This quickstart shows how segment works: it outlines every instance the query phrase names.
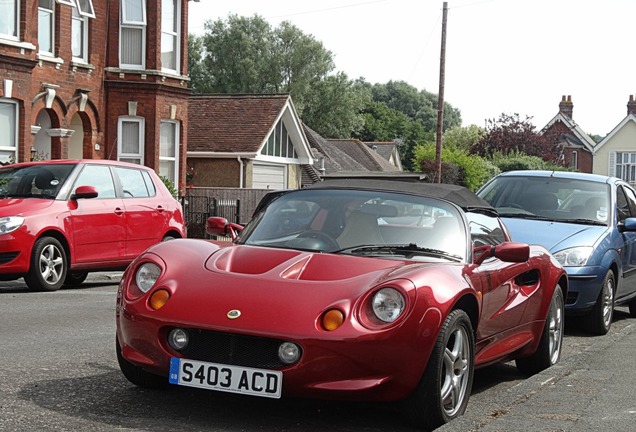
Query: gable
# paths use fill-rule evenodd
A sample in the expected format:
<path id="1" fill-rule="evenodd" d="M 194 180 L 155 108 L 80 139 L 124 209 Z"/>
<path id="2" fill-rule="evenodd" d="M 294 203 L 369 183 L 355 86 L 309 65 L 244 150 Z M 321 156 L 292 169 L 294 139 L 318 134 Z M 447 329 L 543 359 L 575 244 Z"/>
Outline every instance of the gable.
<path id="1" fill-rule="evenodd" d="M 259 95 L 245 94 L 243 95 L 208 95 L 194 96 L 189 99 L 188 144 L 188 157 L 241 157 L 271 160 L 269 156 L 260 154 L 272 133 L 276 134 L 276 128 L 283 124 L 292 145 L 296 156 L 301 163 L 313 163 L 309 146 L 289 95 Z"/>

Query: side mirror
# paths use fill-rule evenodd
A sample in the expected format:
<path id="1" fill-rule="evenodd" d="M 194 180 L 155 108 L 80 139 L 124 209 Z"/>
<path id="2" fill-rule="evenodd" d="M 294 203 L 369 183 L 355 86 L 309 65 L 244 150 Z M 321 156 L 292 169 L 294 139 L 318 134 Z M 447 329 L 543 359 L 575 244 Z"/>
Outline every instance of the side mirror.
<path id="1" fill-rule="evenodd" d="M 530 248 L 528 244 L 515 242 L 505 242 L 495 246 L 487 245 L 474 248 L 473 252 L 475 257 L 473 262 L 477 265 L 479 265 L 485 260 L 491 257 L 495 257 L 505 262 L 526 262 L 529 258 L 529 254 Z"/>
<path id="2" fill-rule="evenodd" d="M 635 232 L 636 230 L 636 218 L 632 217 L 630 217 L 619 223 L 619 231 L 622 232 Z"/>
<path id="3" fill-rule="evenodd" d="M 226 236 L 230 235 L 233 241 L 243 229 L 243 226 L 235 223 L 229 223 L 226 218 L 220 217 L 209 217 L 206 222 L 206 233 L 210 235 L 217 236 Z"/>
<path id="4" fill-rule="evenodd" d="M 98 192 L 95 187 L 91 186 L 83 185 L 85 186 L 80 186 L 76 188 L 75 192 L 72 194 L 71 199 L 86 199 L 95 198 L 98 196 Z"/>

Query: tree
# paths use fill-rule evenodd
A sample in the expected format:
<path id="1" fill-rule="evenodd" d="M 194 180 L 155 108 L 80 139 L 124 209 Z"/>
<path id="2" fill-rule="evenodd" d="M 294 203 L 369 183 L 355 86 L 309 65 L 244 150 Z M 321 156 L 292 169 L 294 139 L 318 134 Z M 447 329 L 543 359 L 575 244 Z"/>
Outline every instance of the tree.
<path id="1" fill-rule="evenodd" d="M 483 157 L 491 158 L 496 152 L 505 155 L 515 152 L 520 152 L 528 155 L 541 157 L 543 159 L 550 162 L 558 162 L 558 153 L 553 144 L 545 137 L 535 131 L 535 127 L 531 122 L 531 116 L 522 121 L 517 114 L 501 114 L 498 120 L 491 119 L 486 121 L 486 135 L 470 148 L 469 153 L 479 155 Z"/>
<path id="2" fill-rule="evenodd" d="M 230 15 L 226 20 L 208 21 L 205 25 L 205 33 L 200 44 L 196 41 L 192 44 L 191 85 L 195 93 L 281 93 L 290 94 L 298 114 L 304 122 L 321 135 L 337 138 L 343 137 L 350 138 L 352 133 L 361 129 L 363 122 L 361 111 L 370 97 L 369 92 L 355 82 L 349 80 L 344 73 L 332 74 L 335 67 L 332 53 L 311 35 L 307 35 L 289 22 L 284 22 L 274 29 L 261 16 L 245 17 Z"/>
<path id="3" fill-rule="evenodd" d="M 475 125 L 471 125 L 467 127 L 453 127 L 445 131 L 443 135 L 443 145 L 445 148 L 461 150 L 468 152 L 471 147 L 482 139 L 486 134 L 485 129 Z"/>

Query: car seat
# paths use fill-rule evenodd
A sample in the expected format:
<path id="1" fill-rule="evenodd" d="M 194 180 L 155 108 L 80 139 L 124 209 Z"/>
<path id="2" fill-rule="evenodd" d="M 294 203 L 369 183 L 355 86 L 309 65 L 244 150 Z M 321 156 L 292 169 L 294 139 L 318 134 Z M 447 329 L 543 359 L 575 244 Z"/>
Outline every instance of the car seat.
<path id="1" fill-rule="evenodd" d="M 362 245 L 368 245 L 385 244 L 381 235 L 378 223 L 378 216 L 358 210 L 354 210 L 347 218 L 343 231 L 336 239 L 339 245 L 344 248 Z"/>

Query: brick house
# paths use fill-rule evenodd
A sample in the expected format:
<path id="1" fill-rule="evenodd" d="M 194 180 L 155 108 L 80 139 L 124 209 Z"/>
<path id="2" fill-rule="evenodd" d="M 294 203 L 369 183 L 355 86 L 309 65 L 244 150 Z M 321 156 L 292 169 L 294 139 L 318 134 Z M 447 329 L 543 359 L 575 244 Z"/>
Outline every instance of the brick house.
<path id="1" fill-rule="evenodd" d="M 636 96 L 630 94 L 627 105 L 627 114 L 617 125 L 614 129 L 599 142 L 595 148 L 594 173 L 599 174 L 619 177 L 633 185 L 636 185 Z"/>
<path id="2" fill-rule="evenodd" d="M 301 166 L 314 163 L 311 150 L 290 96 L 286 94 L 218 94 L 192 96 L 189 101 L 188 168 L 194 174 L 189 185 L 199 187 L 220 187 L 262 189 L 274 189 L 297 188 L 301 186 Z"/>
<path id="3" fill-rule="evenodd" d="M 562 96 L 562 100 L 559 104 L 559 112 L 548 123 L 541 131 L 541 134 L 546 137 L 558 147 L 566 165 L 580 172 L 591 173 L 593 169 L 594 150 L 595 144 L 594 140 L 579 127 L 573 119 L 573 105 L 571 96 Z"/>
<path id="4" fill-rule="evenodd" d="M 5 0 L 0 3 L 0 162 L 68 158 L 115 159 L 135 162 L 151 167 L 177 184 L 184 183 L 188 109 L 187 33 L 188 0 Z"/>

